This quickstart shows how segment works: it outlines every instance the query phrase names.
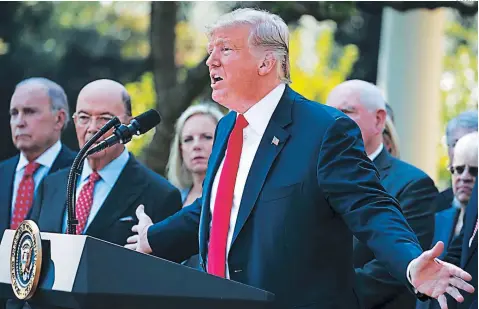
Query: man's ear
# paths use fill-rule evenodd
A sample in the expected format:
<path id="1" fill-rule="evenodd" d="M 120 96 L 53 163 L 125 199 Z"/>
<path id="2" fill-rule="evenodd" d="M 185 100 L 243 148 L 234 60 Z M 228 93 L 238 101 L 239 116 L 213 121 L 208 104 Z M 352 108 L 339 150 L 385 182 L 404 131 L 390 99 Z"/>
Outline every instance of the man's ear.
<path id="1" fill-rule="evenodd" d="M 260 63 L 258 70 L 258 74 L 261 76 L 263 76 L 268 74 L 273 70 L 275 69 L 276 64 L 276 60 L 271 52 L 267 52 Z"/>
<path id="2" fill-rule="evenodd" d="M 56 114 L 56 122 L 55 127 L 56 127 L 60 130 L 62 130 L 66 120 L 66 114 L 64 110 L 62 109 L 60 109 Z"/>
<path id="3" fill-rule="evenodd" d="M 376 120 L 375 118 L 376 125 L 376 129 L 382 134 L 385 128 L 385 125 L 387 116 L 387 112 L 383 109 L 380 109 L 376 111 Z"/>

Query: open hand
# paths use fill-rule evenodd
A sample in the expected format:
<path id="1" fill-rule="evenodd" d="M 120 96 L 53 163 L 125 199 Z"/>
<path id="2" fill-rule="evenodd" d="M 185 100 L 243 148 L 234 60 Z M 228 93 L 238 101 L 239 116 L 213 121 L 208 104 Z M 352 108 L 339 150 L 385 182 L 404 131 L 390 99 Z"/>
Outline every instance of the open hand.
<path id="1" fill-rule="evenodd" d="M 474 287 L 466 282 L 472 279 L 471 275 L 455 265 L 437 259 L 442 253 L 444 246 L 444 242 L 438 242 L 432 249 L 424 252 L 417 258 L 411 262 L 410 272 L 411 282 L 414 287 L 420 292 L 438 300 L 441 309 L 447 309 L 447 302 L 445 294 L 446 292 L 459 302 L 463 302 L 464 298 L 459 291 L 460 289 L 470 293 L 474 293 Z"/>
<path id="2" fill-rule="evenodd" d="M 132 231 L 137 234 L 128 238 L 125 247 L 129 249 L 148 254 L 152 252 L 152 250 L 148 242 L 147 233 L 149 227 L 154 224 L 151 219 L 144 211 L 144 206 L 140 204 L 136 210 L 136 215 L 138 219 L 138 224 L 132 227 Z"/>

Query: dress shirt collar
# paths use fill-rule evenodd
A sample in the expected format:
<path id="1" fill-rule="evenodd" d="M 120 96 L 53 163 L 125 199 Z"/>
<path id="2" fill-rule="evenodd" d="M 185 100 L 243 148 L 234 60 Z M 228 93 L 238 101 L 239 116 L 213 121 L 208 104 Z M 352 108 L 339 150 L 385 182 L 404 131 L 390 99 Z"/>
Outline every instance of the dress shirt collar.
<path id="1" fill-rule="evenodd" d="M 41 165 L 39 166 L 44 166 L 50 169 L 61 150 L 62 146 L 62 145 L 59 139 L 58 141 L 49 148 L 44 152 L 35 160 L 33 160 Z M 29 162 L 22 152 L 20 155 L 19 162 L 18 162 L 16 170 L 17 172 L 27 166 Z"/>
<path id="2" fill-rule="evenodd" d="M 285 84 L 281 83 L 276 87 L 262 99 L 254 105 L 247 111 L 244 114 L 244 116 L 255 133 L 262 137 L 270 120 L 285 90 Z"/>
<path id="3" fill-rule="evenodd" d="M 370 155 L 368 156 L 371 161 L 374 161 L 379 155 L 383 149 L 384 147 L 382 142 L 377 149 Z"/>
<path id="4" fill-rule="evenodd" d="M 129 159 L 129 155 L 128 151 L 125 147 L 123 151 L 119 156 L 109 163 L 102 169 L 98 172 L 102 180 L 111 187 L 113 187 L 124 167 Z M 80 181 L 83 182 L 87 179 L 92 172 L 92 170 L 89 165 L 88 160 L 86 160 L 83 167 L 81 176 Z"/>

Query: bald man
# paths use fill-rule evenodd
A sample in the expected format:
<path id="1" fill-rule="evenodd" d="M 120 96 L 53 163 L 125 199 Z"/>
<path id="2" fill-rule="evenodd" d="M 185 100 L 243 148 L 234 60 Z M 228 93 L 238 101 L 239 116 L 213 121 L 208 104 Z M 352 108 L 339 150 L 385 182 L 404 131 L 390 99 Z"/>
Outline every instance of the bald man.
<path id="1" fill-rule="evenodd" d="M 153 215 L 155 221 L 160 221 L 173 214 L 182 208 L 180 192 L 164 178 L 139 163 L 127 150 L 123 144 L 117 144 L 103 151 L 88 157 L 84 164 L 78 183 L 76 194 L 77 199 L 76 212 L 79 223 L 77 227 L 77 233 L 91 236 L 120 245 L 124 245 L 127 238 L 132 234 L 131 229 L 136 221 L 135 210 L 139 204 L 143 204 Z M 130 97 L 123 85 L 111 80 L 97 80 L 87 85 L 80 91 L 74 116 L 74 123 L 80 148 L 98 132 L 100 128 L 116 115 L 125 125 L 131 121 L 131 106 Z M 69 170 L 67 169 L 47 177 L 42 184 L 32 212 L 32 217 L 38 224 L 42 231 L 47 232 L 65 233 L 67 227 L 66 204 L 66 186 Z M 98 141 L 110 136 L 113 129 Z"/>
<path id="2" fill-rule="evenodd" d="M 477 230 L 478 206 L 477 193 L 478 187 L 477 183 L 478 161 L 479 136 L 477 132 L 472 132 L 461 137 L 457 142 L 453 150 L 452 163 L 449 168 L 452 175 L 452 186 L 454 198 L 452 207 L 436 214 L 436 231 L 435 238 L 444 242 L 448 247 L 444 260 L 459 266 L 463 269 L 469 272 L 472 276 L 471 284 L 476 288 L 474 294 L 464 295 L 464 303 L 458 303 L 454 300 L 448 297 L 448 308 L 453 309 L 478 309 L 478 304 L 477 287 L 478 261 Z M 427 308 L 432 309 L 439 309 L 440 307 L 437 301 L 432 300 L 428 303 L 418 303 L 417 309 Z"/>
<path id="3" fill-rule="evenodd" d="M 38 186 L 42 179 L 47 175 L 71 165 L 75 157 L 75 153 L 60 142 L 61 133 L 67 126 L 69 118 L 69 111 L 67 97 L 62 87 L 50 80 L 43 78 L 31 78 L 18 83 L 10 102 L 10 123 L 13 143 L 20 153 L 0 163 L 0 229 L 0 240 L 6 228 L 16 229 L 21 222 L 29 217 Z"/>
<path id="4" fill-rule="evenodd" d="M 463 226 L 463 219 L 467 205 L 468 205 L 477 176 L 478 158 L 478 132 L 472 132 L 460 138 L 453 150 L 452 163 L 449 168 L 452 178 L 453 199 L 451 207 L 441 211 L 436 214 L 436 224 L 434 237 L 436 241 L 444 241 L 446 248 L 455 236 L 458 236 Z"/>
<path id="5" fill-rule="evenodd" d="M 380 175 L 381 183 L 388 192 L 399 201 L 402 212 L 408 223 L 415 233 L 423 249 L 429 249 L 432 241 L 434 230 L 434 200 L 438 193 L 433 181 L 427 174 L 415 167 L 390 155 L 384 146 L 383 135 L 387 114 L 385 101 L 380 91 L 375 85 L 359 80 L 351 80 L 341 84 L 332 90 L 327 100 L 327 105 L 334 107 L 343 112 L 356 122 L 360 129 L 365 146 L 366 154 L 376 167 Z M 365 309 L 379 308 L 396 309 L 411 308 L 415 306 L 416 298 L 405 286 L 391 276 L 385 267 L 379 262 L 366 244 L 354 240 L 354 262 L 358 284 L 358 288 L 361 292 Z"/>

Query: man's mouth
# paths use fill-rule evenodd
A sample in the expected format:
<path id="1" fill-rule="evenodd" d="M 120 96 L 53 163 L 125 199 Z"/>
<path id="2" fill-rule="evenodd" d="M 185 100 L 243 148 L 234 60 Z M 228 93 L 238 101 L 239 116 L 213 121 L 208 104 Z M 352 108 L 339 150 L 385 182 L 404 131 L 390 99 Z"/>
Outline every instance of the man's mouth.
<path id="1" fill-rule="evenodd" d="M 211 83 L 214 84 L 215 84 L 223 80 L 223 78 L 217 74 L 213 74 L 212 76 L 211 74 Z"/>

